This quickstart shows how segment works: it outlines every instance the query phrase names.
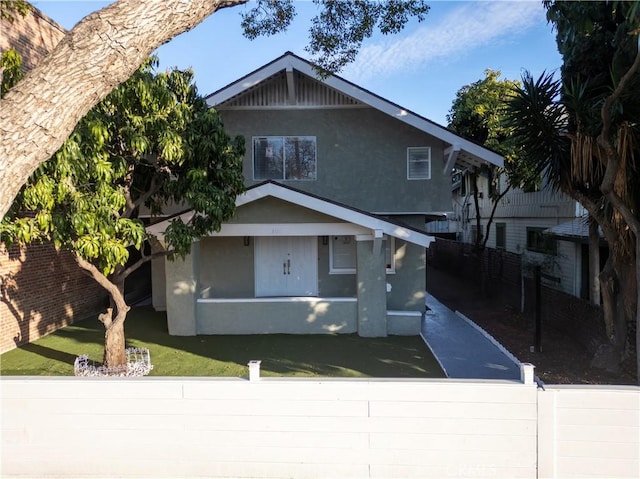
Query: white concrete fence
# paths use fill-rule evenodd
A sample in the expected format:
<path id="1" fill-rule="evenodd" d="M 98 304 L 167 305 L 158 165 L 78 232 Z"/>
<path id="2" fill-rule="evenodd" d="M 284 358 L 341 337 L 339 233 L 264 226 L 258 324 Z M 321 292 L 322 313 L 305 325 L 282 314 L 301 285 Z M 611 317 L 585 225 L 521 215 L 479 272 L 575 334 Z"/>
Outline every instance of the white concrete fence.
<path id="1" fill-rule="evenodd" d="M 640 389 L 633 387 L 547 386 L 544 391 L 531 382 L 449 380 L 259 379 L 255 364 L 251 380 L 241 379 L 148 377 L 143 379 L 4 377 L 0 383 L 2 398 L 2 456 L 1 477 L 75 478 L 114 477 L 177 478 L 181 477 L 232 478 L 400 478 L 490 477 L 495 478 L 640 477 Z"/>

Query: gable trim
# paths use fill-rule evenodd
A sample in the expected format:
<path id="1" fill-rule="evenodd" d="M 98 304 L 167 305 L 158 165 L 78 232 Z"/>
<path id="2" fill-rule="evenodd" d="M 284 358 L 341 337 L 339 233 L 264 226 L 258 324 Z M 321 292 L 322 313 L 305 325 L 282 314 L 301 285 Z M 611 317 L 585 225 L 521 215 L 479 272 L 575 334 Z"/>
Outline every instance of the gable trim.
<path id="1" fill-rule="evenodd" d="M 318 78 L 317 71 L 311 63 L 289 52 L 253 72 L 205 97 L 209 107 L 215 107 L 257 85 L 273 75 L 282 71 L 297 70 L 338 91 L 445 142 L 450 145 L 461 148 L 466 154 L 465 162 L 470 164 L 486 162 L 501 167 L 505 164 L 502 156 L 458 135 L 444 127 L 433 122 L 348 81 L 336 75 L 330 75 L 323 79 Z"/>
<path id="2" fill-rule="evenodd" d="M 422 246 L 427 247 L 435 238 L 419 231 L 387 221 L 365 212 L 351 208 L 329 200 L 269 181 L 255 186 L 249 189 L 236 199 L 236 207 L 270 196 L 322 213 L 365 228 L 373 232 L 379 230 L 385 234 Z"/>
<path id="3" fill-rule="evenodd" d="M 334 217 L 347 223 L 266 223 L 262 224 L 244 223 L 224 223 L 218 233 L 212 231 L 211 236 L 290 236 L 309 235 L 318 236 L 344 233 L 342 234 L 367 235 L 374 237 L 382 233 L 427 248 L 435 238 L 425 233 L 406 226 L 399 225 L 359 210 L 307 193 L 271 181 L 267 181 L 250 188 L 243 194 L 236 197 L 236 208 L 267 197 L 274 197 L 290 203 Z M 195 213 L 191 210 L 171 217 L 147 227 L 147 232 L 155 236 L 162 241 L 167 227 L 175 219 L 179 217 L 183 222 L 189 222 Z"/>

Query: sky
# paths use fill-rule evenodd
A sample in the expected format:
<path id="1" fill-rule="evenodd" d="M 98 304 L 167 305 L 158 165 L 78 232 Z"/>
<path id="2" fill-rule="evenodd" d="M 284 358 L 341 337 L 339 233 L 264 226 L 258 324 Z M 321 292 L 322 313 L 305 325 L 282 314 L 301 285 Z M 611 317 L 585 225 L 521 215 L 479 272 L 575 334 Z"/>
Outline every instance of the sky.
<path id="1" fill-rule="evenodd" d="M 400 34 L 388 36 L 377 34 L 365 42 L 356 60 L 337 75 L 441 125 L 447 125 L 446 117 L 459 88 L 484 78 L 485 69 L 500 70 L 503 78 L 519 79 L 526 70 L 536 77 L 544 71 L 557 73 L 562 61 L 556 47 L 554 30 L 546 21 L 545 12 L 540 0 L 523 0 L 439 1 L 427 0 L 430 10 L 423 22 L 411 21 Z M 180 35 L 158 49 L 161 70 L 172 67 L 193 69 L 198 90 L 203 96 L 212 93 L 289 51 L 311 60 L 306 50 L 310 21 L 318 7 L 309 0 L 295 0 L 297 16 L 287 32 L 251 41 L 243 37 L 240 25 L 240 13 L 247 7 L 239 6 L 218 11 L 192 30 Z M 91 0 L 31 0 L 34 5 L 65 28 L 70 29 L 84 16 L 105 6 L 111 2 Z"/>

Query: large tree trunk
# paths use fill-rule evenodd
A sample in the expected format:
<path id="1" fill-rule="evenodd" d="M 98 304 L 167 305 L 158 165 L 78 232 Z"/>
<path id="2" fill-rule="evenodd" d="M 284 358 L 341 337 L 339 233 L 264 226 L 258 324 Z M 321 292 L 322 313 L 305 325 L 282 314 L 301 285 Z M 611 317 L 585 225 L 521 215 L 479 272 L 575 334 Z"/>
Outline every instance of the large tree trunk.
<path id="1" fill-rule="evenodd" d="M 113 287 L 109 287 L 110 299 L 110 306 L 106 313 L 100 314 L 100 319 L 103 323 L 105 327 L 105 336 L 103 360 L 103 365 L 109 368 L 125 369 L 127 364 L 126 351 L 126 343 L 124 329 L 124 324 L 128 312 L 130 308 L 126 303 L 124 296 L 124 279 L 120 275 L 123 269 L 122 267 L 118 267 L 115 276 L 108 279 Z"/>
<path id="2" fill-rule="evenodd" d="M 52 52 L 7 93 L 0 103 L 0 184 L 4 193 L 0 196 L 0 218 L 4 216 L 22 186 L 34 170 L 56 152 L 82 117 L 117 86 L 128 78 L 156 48 L 179 34 L 193 28 L 218 9 L 244 3 L 248 0 L 119 0 L 111 5 L 86 17 L 67 34 Z"/>
<path id="3" fill-rule="evenodd" d="M 109 368 L 126 368 L 127 361 L 126 354 L 126 346 L 124 328 L 124 321 L 126 318 L 126 312 L 121 315 L 123 317 L 117 317 L 105 331 L 104 351 L 103 360 L 103 365 Z"/>
<path id="4" fill-rule="evenodd" d="M 124 276 L 113 281 L 108 278 L 99 271 L 93 264 L 82 258 L 76 255 L 74 259 L 81 269 L 95 280 L 107 291 L 110 297 L 110 305 L 105 312 L 101 313 L 98 318 L 104 325 L 105 329 L 105 340 L 103 361 L 103 365 L 107 367 L 126 367 L 126 361 L 124 327 L 124 322 L 130 307 L 126 304 L 124 296 Z"/>
<path id="5" fill-rule="evenodd" d="M 592 362 L 593 366 L 612 371 L 617 371 L 628 353 L 628 342 L 629 322 L 635 320 L 636 306 L 636 296 L 635 263 L 629 264 L 628 257 L 618 258 L 615 251 L 611 251 L 611 255 L 601 273 L 600 278 L 602 297 L 602 305 L 605 324 L 605 328 L 609 343 L 600 347 Z"/>

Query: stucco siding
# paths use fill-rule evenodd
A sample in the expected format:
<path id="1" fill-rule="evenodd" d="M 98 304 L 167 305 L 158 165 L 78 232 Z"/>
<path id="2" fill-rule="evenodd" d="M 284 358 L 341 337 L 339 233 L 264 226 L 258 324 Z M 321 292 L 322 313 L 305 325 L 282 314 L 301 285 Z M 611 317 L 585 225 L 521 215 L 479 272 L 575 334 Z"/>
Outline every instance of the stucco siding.
<path id="1" fill-rule="evenodd" d="M 277 198 L 268 197 L 241 206 L 237 208 L 233 217 L 227 222 L 231 224 L 244 223 L 336 223 L 344 221 L 328 215 L 281 200 Z"/>
<path id="2" fill-rule="evenodd" d="M 254 300 L 233 301 L 229 300 L 199 300 L 197 306 L 196 334 L 312 334 L 353 333 L 357 332 L 357 303 L 355 298 L 262 298 Z"/>
<path id="3" fill-rule="evenodd" d="M 254 238 L 251 237 L 249 246 L 244 246 L 243 237 L 212 237 L 201 240 L 200 291 L 200 296 L 223 298 L 251 298 L 255 297 L 254 264 Z"/>
<path id="4" fill-rule="evenodd" d="M 419 246 L 404 242 L 400 240 L 396 240 L 395 260 L 396 268 L 395 274 L 387 274 L 387 281 L 391 286 L 391 291 L 387 293 L 387 308 L 393 310 L 402 310 L 425 312 L 425 306 L 426 274 L 426 250 Z"/>
<path id="5" fill-rule="evenodd" d="M 252 144 L 253 136 L 315 136 L 317 140 L 317 180 L 307 181 L 285 181 L 292 186 L 372 213 L 445 211 L 450 209 L 450 175 L 443 175 L 443 142 L 372 108 L 350 108 L 346 109 L 243 110 L 221 110 L 226 131 L 232 135 L 244 135 L 247 148 L 243 172 L 248 186 L 253 185 Z M 407 180 L 407 147 L 431 146 L 431 180 Z"/>
<path id="6" fill-rule="evenodd" d="M 387 309 L 403 311 L 425 311 L 426 271 L 426 248 L 397 239 L 395 239 L 395 274 L 387 274 L 387 281 L 391 286 L 391 291 L 387 293 Z M 393 219 L 413 227 L 423 227 L 423 217 L 417 216 L 400 216 Z"/>
<path id="7" fill-rule="evenodd" d="M 318 287 L 320 296 L 341 297 L 355 297 L 357 293 L 356 274 L 329 274 L 330 264 L 329 259 L 330 249 L 329 245 L 323 245 L 322 241 L 318 241 Z"/>

